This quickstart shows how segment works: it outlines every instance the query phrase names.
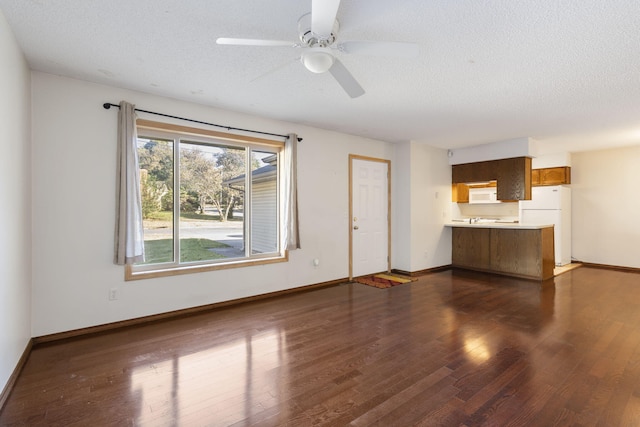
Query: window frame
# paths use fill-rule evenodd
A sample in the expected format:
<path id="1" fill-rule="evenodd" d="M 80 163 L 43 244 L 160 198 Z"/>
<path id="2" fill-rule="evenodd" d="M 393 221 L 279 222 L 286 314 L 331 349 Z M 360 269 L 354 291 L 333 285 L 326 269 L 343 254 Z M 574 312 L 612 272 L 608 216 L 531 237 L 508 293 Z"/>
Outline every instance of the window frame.
<path id="1" fill-rule="evenodd" d="M 268 139 L 216 131 L 148 120 L 138 119 L 136 125 L 140 137 L 156 137 L 160 139 L 173 139 L 174 173 L 174 189 L 178 183 L 179 158 L 175 156 L 180 152 L 177 146 L 181 143 L 188 143 L 245 148 L 247 156 L 245 189 L 244 208 L 250 207 L 248 219 L 243 221 L 245 244 L 251 245 L 251 200 L 247 200 L 247 194 L 251 194 L 252 173 L 250 159 L 250 151 L 268 151 L 278 155 L 277 186 L 277 250 L 272 253 L 251 255 L 251 246 L 247 251 L 250 255 L 240 258 L 230 258 L 222 260 L 209 260 L 186 263 L 180 263 L 180 253 L 174 253 L 174 261 L 167 263 L 140 265 L 125 265 L 125 281 L 178 275 L 283 262 L 288 262 L 288 252 L 284 249 L 281 241 L 282 217 L 282 204 L 280 192 L 281 155 L 284 148 L 284 142 Z M 180 245 L 174 241 L 179 239 L 178 219 L 175 214 L 176 206 L 174 202 L 174 216 L 173 225 L 174 247 Z M 174 197 L 179 198 L 179 192 L 174 192 Z"/>

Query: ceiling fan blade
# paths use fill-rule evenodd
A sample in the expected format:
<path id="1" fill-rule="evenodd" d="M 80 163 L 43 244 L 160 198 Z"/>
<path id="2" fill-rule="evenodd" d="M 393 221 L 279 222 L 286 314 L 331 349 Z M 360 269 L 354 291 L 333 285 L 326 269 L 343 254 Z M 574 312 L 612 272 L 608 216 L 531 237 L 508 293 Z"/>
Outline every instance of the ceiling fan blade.
<path id="1" fill-rule="evenodd" d="M 416 58 L 419 52 L 419 47 L 418 43 L 398 42 L 359 41 L 358 41 L 345 41 L 345 42 L 338 44 L 338 49 L 343 52 L 349 54 L 355 54 L 392 57 L 405 58 Z"/>
<path id="2" fill-rule="evenodd" d="M 331 35 L 336 18 L 338 9 L 340 4 L 340 0 L 312 0 L 311 25 L 311 30 L 315 35 L 327 37 Z"/>
<path id="3" fill-rule="evenodd" d="M 333 65 L 329 70 L 332 75 L 340 85 L 351 98 L 356 98 L 364 94 L 365 91 L 341 62 L 336 58 Z"/>
<path id="4" fill-rule="evenodd" d="M 291 41 L 277 40 L 250 39 L 240 38 L 218 38 L 216 41 L 217 44 L 222 45 L 233 45 L 256 46 L 261 46 L 274 47 L 281 46 L 296 47 L 299 45 L 296 43 Z"/>

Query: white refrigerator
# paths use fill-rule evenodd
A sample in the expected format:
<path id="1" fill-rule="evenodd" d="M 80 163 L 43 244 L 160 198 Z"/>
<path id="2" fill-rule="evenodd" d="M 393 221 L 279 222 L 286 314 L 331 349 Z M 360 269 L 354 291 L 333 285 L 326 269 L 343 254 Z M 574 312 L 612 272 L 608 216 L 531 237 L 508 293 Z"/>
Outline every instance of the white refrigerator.
<path id="1" fill-rule="evenodd" d="M 555 260 L 557 267 L 571 263 L 571 190 L 569 187 L 558 185 L 560 186 L 537 186 L 532 188 L 532 200 L 524 201 L 519 201 L 520 219 L 520 223 L 525 224 L 539 225 L 554 224 Z"/>

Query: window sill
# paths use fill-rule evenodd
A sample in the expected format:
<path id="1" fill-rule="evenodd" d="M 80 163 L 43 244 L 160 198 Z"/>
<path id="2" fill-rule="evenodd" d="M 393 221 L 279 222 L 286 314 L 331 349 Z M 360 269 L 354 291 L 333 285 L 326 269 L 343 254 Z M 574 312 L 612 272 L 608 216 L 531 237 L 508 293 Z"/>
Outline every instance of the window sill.
<path id="1" fill-rule="evenodd" d="M 212 271 L 253 266 L 270 264 L 284 262 L 288 262 L 288 252 L 285 252 L 284 256 L 260 259 L 246 260 L 216 264 L 189 266 L 182 266 L 156 270 L 140 271 L 134 271 L 131 265 L 125 265 L 125 281 L 129 281 L 146 279 L 162 277 L 166 277 Z"/>

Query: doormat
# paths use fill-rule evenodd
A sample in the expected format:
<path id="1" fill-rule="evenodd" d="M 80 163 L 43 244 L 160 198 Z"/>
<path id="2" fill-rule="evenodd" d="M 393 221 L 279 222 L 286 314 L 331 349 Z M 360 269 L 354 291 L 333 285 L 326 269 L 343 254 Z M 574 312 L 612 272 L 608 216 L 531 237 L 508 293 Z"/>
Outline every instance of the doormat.
<path id="1" fill-rule="evenodd" d="M 393 275 L 383 274 L 374 274 L 376 275 L 371 275 L 359 277 L 353 279 L 355 282 L 383 289 L 407 283 L 414 281 L 417 281 L 417 278 L 403 277 Z"/>

